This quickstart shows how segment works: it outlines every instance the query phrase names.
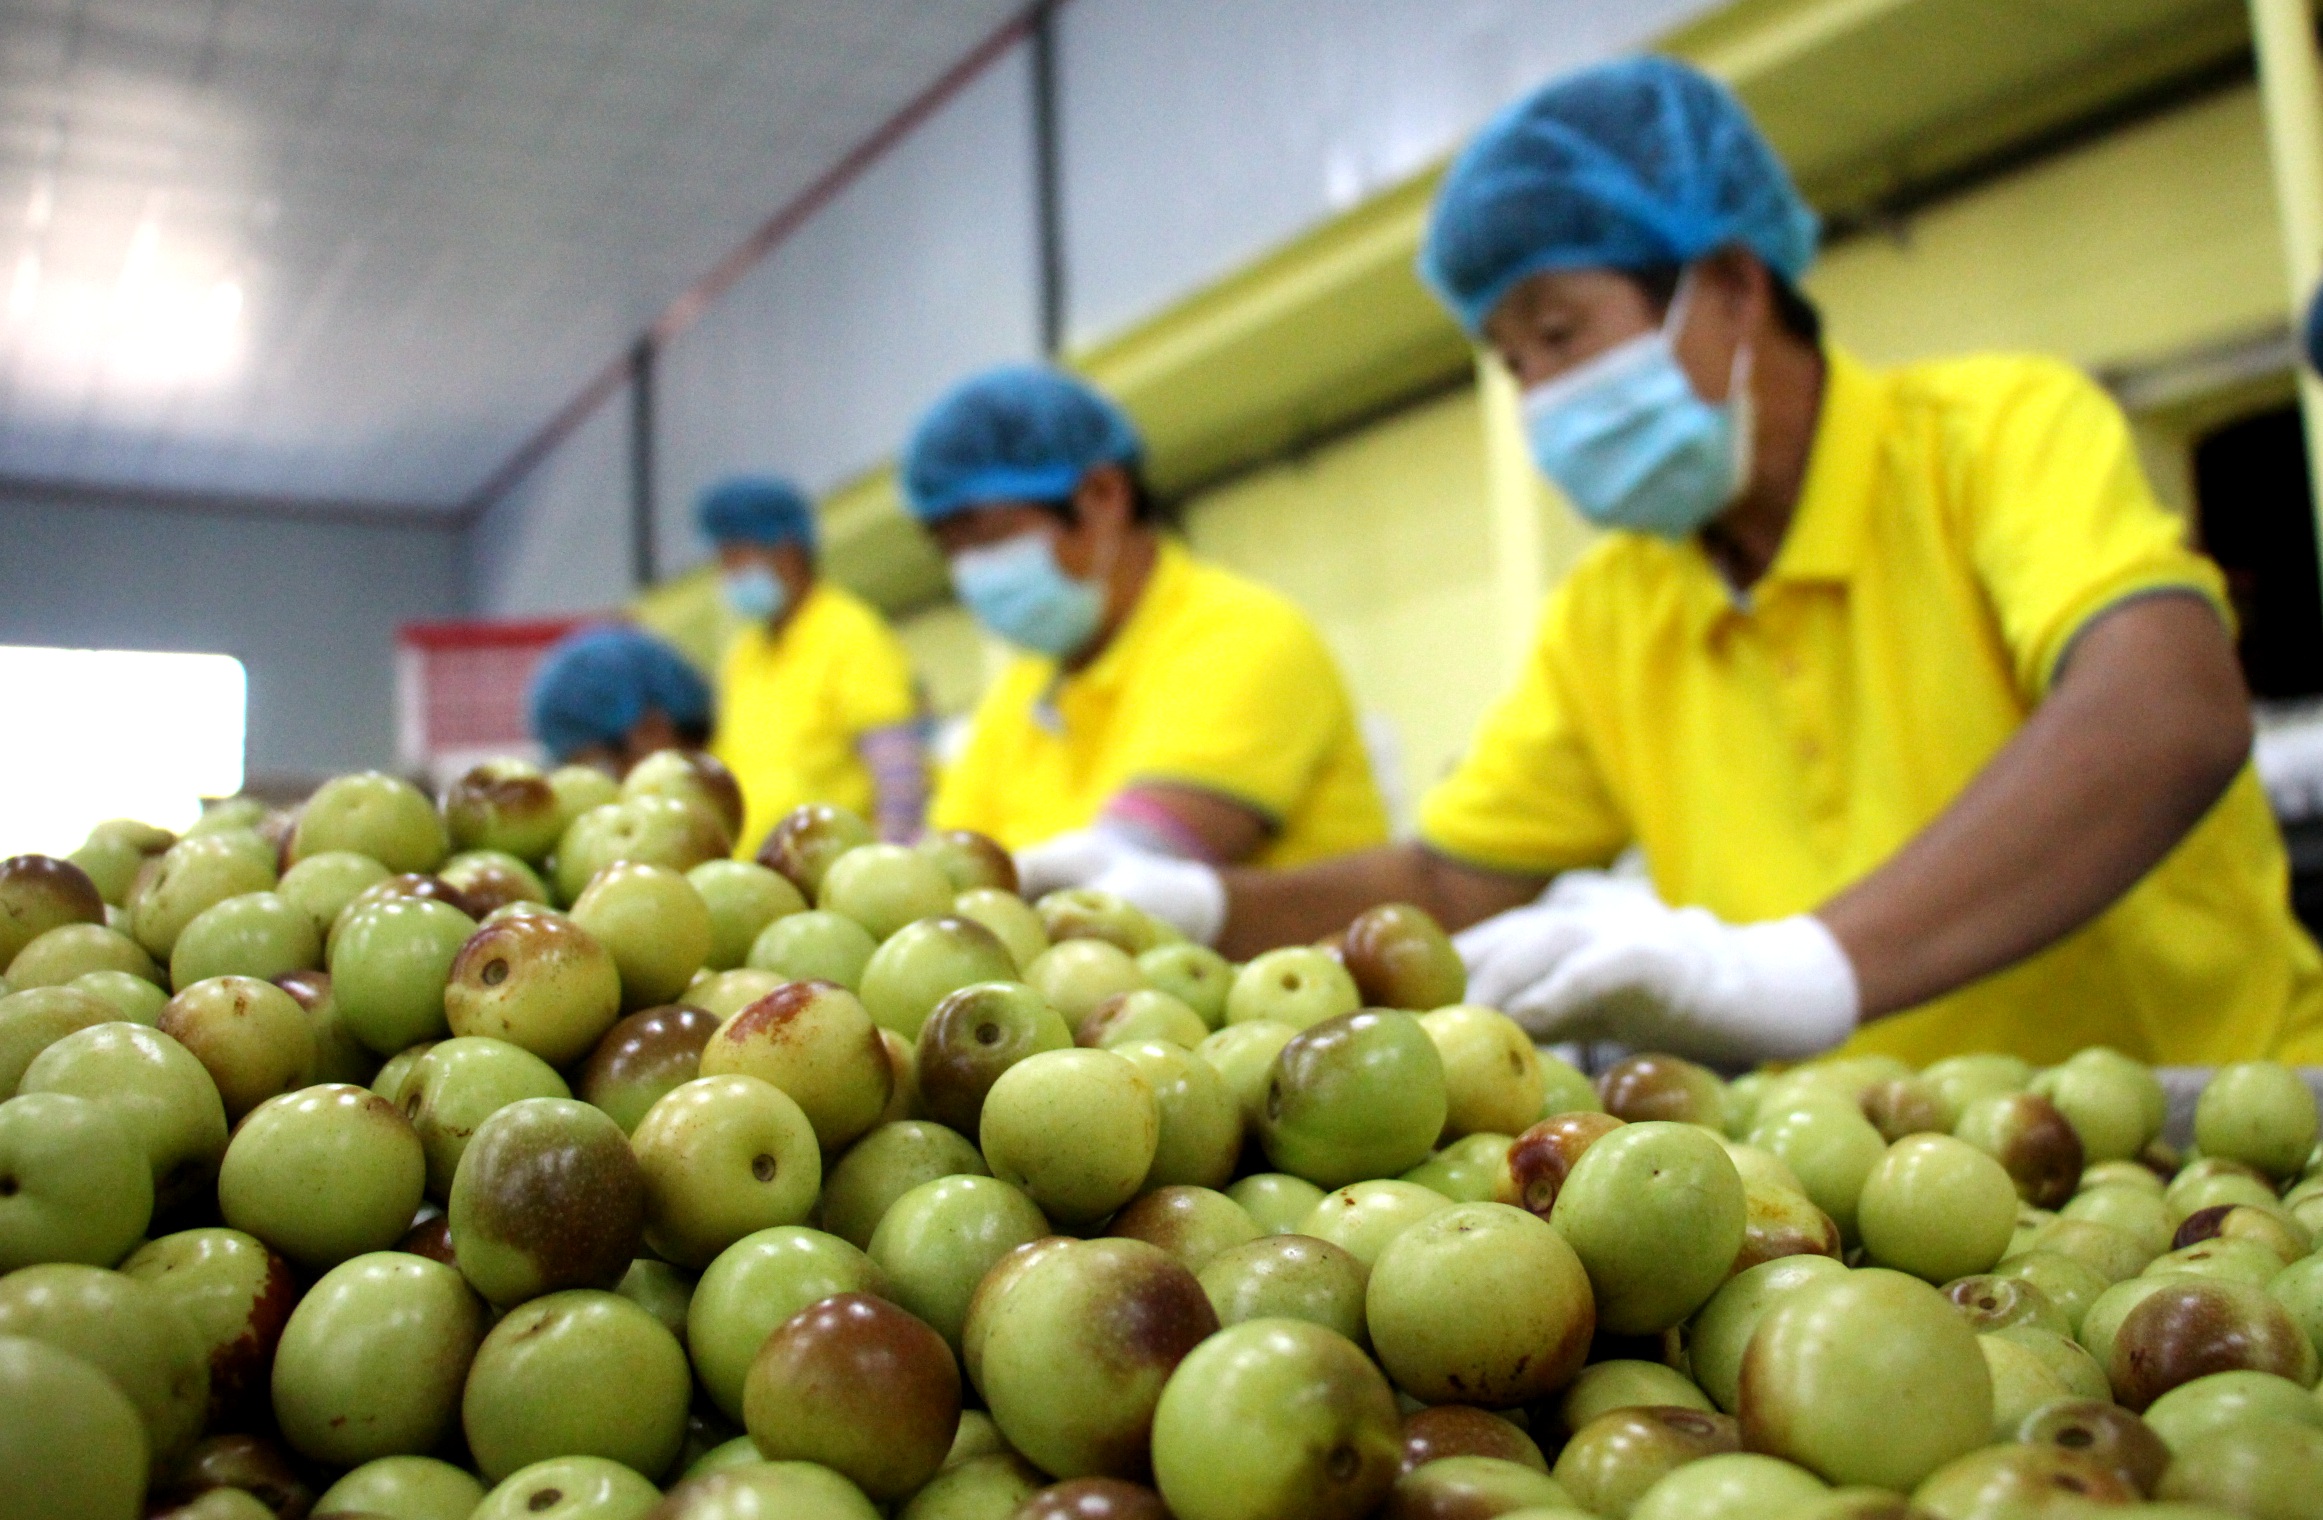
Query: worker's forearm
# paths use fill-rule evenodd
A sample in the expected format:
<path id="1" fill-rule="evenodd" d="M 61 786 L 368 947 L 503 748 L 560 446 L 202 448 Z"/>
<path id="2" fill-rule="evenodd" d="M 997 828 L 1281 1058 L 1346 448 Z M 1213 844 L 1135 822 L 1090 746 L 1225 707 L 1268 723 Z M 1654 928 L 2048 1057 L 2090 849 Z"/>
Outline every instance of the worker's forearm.
<path id="1" fill-rule="evenodd" d="M 1878 870 L 1818 911 L 1854 963 L 1866 1018 L 1896 1012 L 1958 988 L 2041 950 L 2099 915 L 2159 862 L 2212 806 L 2248 756 L 2249 712 L 2231 647 L 2212 608 L 2189 596 L 2132 602 L 2087 629 L 2047 700 L 1950 808 Z"/>
<path id="2" fill-rule="evenodd" d="M 1365 909 L 1387 902 L 1409 902 L 1427 909 L 1446 929 L 1454 931 L 1537 896 L 1544 879 L 1500 875 L 1459 865 L 1416 844 L 1383 847 L 1290 870 L 1230 869 L 1223 873 L 1229 896 L 1228 919 L 1217 944 L 1221 952 L 1239 960 L 1275 946 L 1313 942 L 1341 929 Z"/>

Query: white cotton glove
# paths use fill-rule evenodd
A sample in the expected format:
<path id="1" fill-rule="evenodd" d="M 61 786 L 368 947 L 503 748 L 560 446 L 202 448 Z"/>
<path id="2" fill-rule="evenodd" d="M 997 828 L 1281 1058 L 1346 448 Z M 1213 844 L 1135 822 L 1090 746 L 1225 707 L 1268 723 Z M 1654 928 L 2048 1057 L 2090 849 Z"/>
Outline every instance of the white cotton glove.
<path id="1" fill-rule="evenodd" d="M 1029 900 L 1063 887 L 1083 887 L 1111 894 L 1170 924 L 1199 944 L 1212 944 L 1224 923 L 1228 903 L 1223 880 L 1213 867 L 1152 852 L 1111 831 L 1100 828 L 1068 833 L 1016 853 L 1021 892 Z"/>
<path id="2" fill-rule="evenodd" d="M 1860 1015 L 1859 991 L 1852 963 L 1826 927 L 1811 914 L 1744 926 L 1729 925 L 1703 909 L 1693 908 L 1601 921 L 1595 934 L 1560 956 L 1552 971 L 1507 995 L 1498 1005 L 1540 1040 L 1605 1039 L 1731 1067 L 1769 1059 L 1798 1059 L 1836 1046 L 1854 1030 Z"/>
<path id="3" fill-rule="evenodd" d="M 1577 869 L 1560 874 L 1534 903 L 1489 918 L 1452 937 L 1467 972 L 1469 1001 L 1502 1008 L 1511 997 L 1549 975 L 1566 957 L 1596 937 L 1607 925 L 1659 918 L 1668 914 L 1645 879 Z"/>

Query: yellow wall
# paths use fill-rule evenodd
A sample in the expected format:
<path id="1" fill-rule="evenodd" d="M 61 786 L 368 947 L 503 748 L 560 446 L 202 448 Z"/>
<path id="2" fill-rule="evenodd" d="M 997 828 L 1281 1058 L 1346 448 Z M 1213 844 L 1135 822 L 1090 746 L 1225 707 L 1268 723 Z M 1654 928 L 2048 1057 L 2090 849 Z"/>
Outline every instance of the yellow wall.
<path id="1" fill-rule="evenodd" d="M 2286 305 L 2278 233 L 2256 92 L 2242 88 L 2120 133 L 1915 215 L 1892 236 L 1862 236 L 1832 250 L 1805 282 L 1841 340 L 1876 362 L 1990 348 L 2038 348 L 2098 369 L 2138 363 L 2282 323 Z"/>
<path id="2" fill-rule="evenodd" d="M 1193 500 L 1184 521 L 1195 550 L 1284 591 L 1311 612 L 1341 662 L 1359 707 L 1390 719 L 1403 753 L 1403 796 L 1413 799 L 1456 756 L 1503 675 L 1493 644 L 1493 572 L 1478 405 L 1472 388 L 1464 388 L 1293 460 L 1274 465 Z"/>

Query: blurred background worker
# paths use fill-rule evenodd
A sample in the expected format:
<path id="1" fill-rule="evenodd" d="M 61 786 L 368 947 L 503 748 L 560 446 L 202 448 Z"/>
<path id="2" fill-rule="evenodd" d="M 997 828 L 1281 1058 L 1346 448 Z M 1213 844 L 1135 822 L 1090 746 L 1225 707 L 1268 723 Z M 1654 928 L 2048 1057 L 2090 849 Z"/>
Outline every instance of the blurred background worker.
<path id="1" fill-rule="evenodd" d="M 1918 1061 L 1989 1048 L 2048 1062 L 2101 1042 L 2151 1061 L 2202 1063 L 2323 1050 L 2323 959 L 2288 909 L 2285 848 L 2248 762 L 2253 731 L 2215 567 L 2192 552 L 2142 476 L 2123 415 L 2093 383 L 2060 363 L 2010 355 L 1870 370 L 1827 341 L 1797 285 L 1816 248 L 1816 222 L 1738 101 L 1687 66 L 1649 58 L 1600 66 L 1548 86 L 1491 122 L 1443 180 L 1421 260 L 1430 285 L 1524 387 L 1524 431 L 1538 467 L 1606 537 L 1550 597 L 1526 668 L 1423 809 L 1422 842 L 1296 873 L 1214 873 L 1119 846 L 1031 853 L 1030 886 L 1082 879 L 1179 912 L 1237 953 L 1323 934 L 1373 902 L 1408 898 L 1458 927 L 1475 999 L 1504 1007 L 1544 1038 L 1600 1037 L 1737 1064 L 1853 1043 Z M 1640 844 L 1656 891 L 1598 885 L 1528 903 L 1560 872 L 1601 865 Z"/>
<path id="2" fill-rule="evenodd" d="M 977 706 L 963 753 L 944 773 L 930 817 L 937 826 L 975 828 L 1015 848 L 1094 826 L 1152 852 L 1215 863 L 1301 864 L 1384 842 L 1388 821 L 1337 664 L 1308 618 L 1279 594 L 1194 558 L 1163 533 L 1140 471 L 1142 441 L 1114 403 L 1063 372 L 1030 366 L 994 369 L 959 386 L 923 416 L 907 446 L 903 469 L 910 508 L 944 552 L 955 592 L 981 624 L 1021 651 Z"/>
<path id="3" fill-rule="evenodd" d="M 920 831 L 927 795 L 927 766 L 909 655 L 890 627 L 867 602 L 818 576 L 812 504 L 797 487 L 776 477 L 737 477 L 706 490 L 698 504 L 699 526 L 716 548 L 726 606 L 743 622 L 721 659 L 714 753 L 733 771 L 743 791 L 746 813 L 736 850 L 748 858 L 783 815 L 803 803 L 834 803 L 875 821 L 882 839 L 909 840 Z"/>
<path id="4" fill-rule="evenodd" d="M 530 727 L 556 764 L 592 764 L 619 776 L 649 754 L 668 748 L 699 748 L 708 742 L 712 726 L 711 693 L 699 675 L 675 648 L 627 623 L 586 627 L 565 637 L 548 651 L 535 671 L 528 694 Z"/>

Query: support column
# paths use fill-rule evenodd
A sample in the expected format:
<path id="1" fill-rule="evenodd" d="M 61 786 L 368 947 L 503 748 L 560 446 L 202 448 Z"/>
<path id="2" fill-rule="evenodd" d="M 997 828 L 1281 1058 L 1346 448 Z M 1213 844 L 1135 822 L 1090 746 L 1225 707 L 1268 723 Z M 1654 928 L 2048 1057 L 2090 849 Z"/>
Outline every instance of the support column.
<path id="1" fill-rule="evenodd" d="M 2308 0 L 2249 0 L 2253 35 L 2290 292 L 2290 322 L 2295 338 L 2302 333 L 2304 316 L 2323 271 L 2323 64 L 2319 64 Z M 2318 544 L 2323 544 L 2323 381 L 2303 362 L 2296 370 Z"/>
<path id="2" fill-rule="evenodd" d="M 639 338 L 629 357 L 631 530 L 631 570 L 635 589 L 646 590 L 658 580 L 655 433 L 655 348 L 651 337 Z"/>

